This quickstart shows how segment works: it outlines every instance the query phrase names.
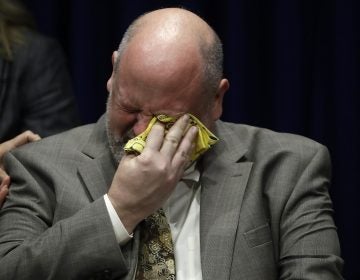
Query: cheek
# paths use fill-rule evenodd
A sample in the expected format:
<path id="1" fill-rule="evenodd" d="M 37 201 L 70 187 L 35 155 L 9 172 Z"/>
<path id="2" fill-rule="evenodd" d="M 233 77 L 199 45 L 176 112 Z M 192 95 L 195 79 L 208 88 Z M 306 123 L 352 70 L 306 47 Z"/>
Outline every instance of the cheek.
<path id="1" fill-rule="evenodd" d="M 139 114 L 137 118 L 134 123 L 132 128 L 135 135 L 138 135 L 145 131 L 147 127 L 153 116 L 143 116 Z"/>
<path id="2" fill-rule="evenodd" d="M 132 114 L 129 114 L 121 112 L 116 112 L 112 111 L 109 116 L 109 128 L 115 137 L 119 139 L 123 137 L 131 130 L 133 126 L 136 121 L 136 117 Z"/>
<path id="3" fill-rule="evenodd" d="M 211 114 L 211 107 L 208 106 L 208 104 L 200 103 L 198 103 L 202 105 L 200 105 L 194 108 L 189 112 L 193 112 L 194 115 L 202 122 L 206 125 L 207 124 L 212 121 Z"/>
<path id="4" fill-rule="evenodd" d="M 195 111 L 194 114 L 207 128 L 211 130 L 213 127 L 215 120 L 214 120 L 212 115 L 211 108 L 203 106 L 200 111 L 198 110 Z"/>

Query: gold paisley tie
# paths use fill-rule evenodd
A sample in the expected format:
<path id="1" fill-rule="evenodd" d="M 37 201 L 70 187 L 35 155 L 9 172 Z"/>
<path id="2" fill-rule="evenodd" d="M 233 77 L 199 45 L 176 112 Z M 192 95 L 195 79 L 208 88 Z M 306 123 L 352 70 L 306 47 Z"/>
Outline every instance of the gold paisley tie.
<path id="1" fill-rule="evenodd" d="M 174 251 L 170 228 L 163 210 L 159 208 L 159 210 L 145 219 L 141 224 L 140 243 L 137 270 L 135 280 L 175 280 L 175 266 Z"/>

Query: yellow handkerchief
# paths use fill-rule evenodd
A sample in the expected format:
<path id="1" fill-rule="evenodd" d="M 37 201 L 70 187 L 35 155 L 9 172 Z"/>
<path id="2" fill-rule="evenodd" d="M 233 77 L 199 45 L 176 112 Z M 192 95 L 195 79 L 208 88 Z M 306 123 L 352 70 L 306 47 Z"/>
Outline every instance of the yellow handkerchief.
<path id="1" fill-rule="evenodd" d="M 165 124 L 165 134 L 175 122 L 177 118 L 164 115 L 157 115 L 152 118 L 144 132 L 143 132 L 134 138 L 129 140 L 124 147 L 124 150 L 128 153 L 136 153 L 140 154 L 143 150 L 145 146 L 146 139 L 153 125 L 158 121 Z M 198 157 L 206 151 L 219 140 L 215 135 L 211 132 L 193 115 L 189 114 L 190 120 L 190 124 L 198 127 L 198 136 L 196 142 L 196 146 L 191 156 L 191 161 L 195 161 Z"/>

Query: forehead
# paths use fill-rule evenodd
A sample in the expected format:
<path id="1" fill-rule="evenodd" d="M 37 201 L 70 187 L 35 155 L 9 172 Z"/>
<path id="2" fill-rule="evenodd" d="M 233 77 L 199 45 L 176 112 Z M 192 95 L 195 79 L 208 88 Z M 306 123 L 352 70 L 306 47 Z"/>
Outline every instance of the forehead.
<path id="1" fill-rule="evenodd" d="M 203 75 L 201 66 L 199 60 L 196 56 L 191 58 L 168 53 L 162 56 L 156 52 L 147 53 L 144 58 L 144 51 L 136 46 L 130 48 L 124 52 L 121 58 L 115 80 L 115 89 L 119 99 L 122 103 L 137 107 L 142 110 L 164 110 L 178 111 L 179 113 L 186 112 L 194 108 L 199 102 L 203 102 Z"/>
<path id="2" fill-rule="evenodd" d="M 186 87 L 182 90 L 176 91 L 162 91 L 151 88 L 147 88 L 140 86 L 133 86 L 126 83 L 122 86 L 121 81 L 115 88 L 113 94 L 115 103 L 127 110 L 132 111 L 140 111 L 146 114 L 165 114 L 174 116 L 183 114 L 189 112 L 199 116 L 198 108 L 204 103 L 198 94 L 193 94 L 192 90 Z"/>

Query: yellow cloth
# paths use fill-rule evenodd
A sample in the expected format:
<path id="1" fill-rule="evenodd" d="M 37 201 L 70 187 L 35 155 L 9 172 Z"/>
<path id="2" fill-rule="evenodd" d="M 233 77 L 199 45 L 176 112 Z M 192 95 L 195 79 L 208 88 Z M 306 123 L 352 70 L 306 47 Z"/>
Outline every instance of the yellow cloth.
<path id="1" fill-rule="evenodd" d="M 143 150 L 145 146 L 146 139 L 153 125 L 158 121 L 165 124 L 165 134 L 175 122 L 177 118 L 164 115 L 159 115 L 153 117 L 150 122 L 145 131 L 140 134 L 134 138 L 129 140 L 126 144 L 124 148 L 127 153 L 136 153 L 140 154 Z M 189 114 L 190 118 L 190 124 L 198 127 L 198 134 L 196 142 L 196 146 L 191 156 L 191 161 L 195 161 L 198 157 L 206 151 L 219 140 L 215 135 L 211 132 L 193 115 Z"/>

